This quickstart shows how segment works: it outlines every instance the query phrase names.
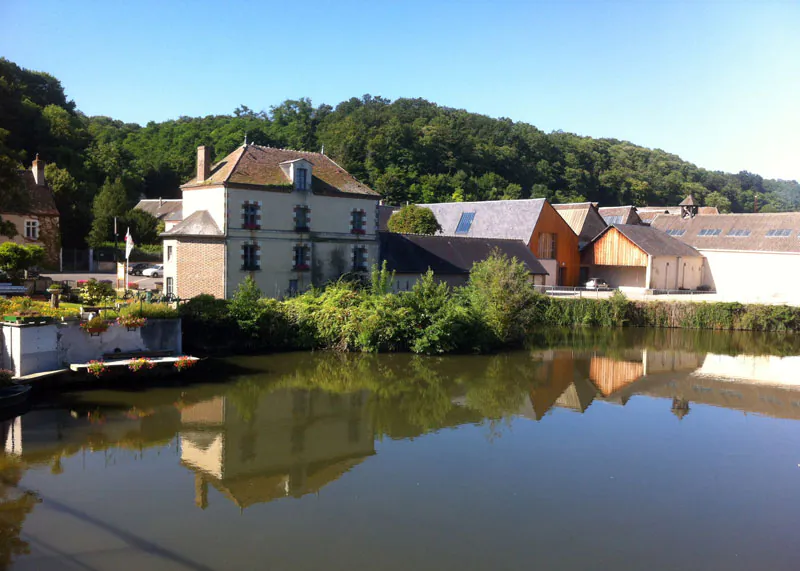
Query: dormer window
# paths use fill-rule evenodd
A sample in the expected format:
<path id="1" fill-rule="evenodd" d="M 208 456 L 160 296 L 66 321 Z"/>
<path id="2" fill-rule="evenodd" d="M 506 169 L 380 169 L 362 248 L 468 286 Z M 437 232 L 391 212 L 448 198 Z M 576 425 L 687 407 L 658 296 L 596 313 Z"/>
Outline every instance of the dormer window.
<path id="1" fill-rule="evenodd" d="M 298 190 L 307 190 L 308 186 L 308 168 L 295 168 L 295 188 Z"/>

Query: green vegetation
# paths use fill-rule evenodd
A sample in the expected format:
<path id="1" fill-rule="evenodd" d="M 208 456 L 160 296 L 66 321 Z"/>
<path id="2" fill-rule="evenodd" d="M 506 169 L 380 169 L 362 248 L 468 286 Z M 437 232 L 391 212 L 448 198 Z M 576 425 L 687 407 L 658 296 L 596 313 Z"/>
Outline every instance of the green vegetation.
<path id="1" fill-rule="evenodd" d="M 330 349 L 342 352 L 410 352 L 422 354 L 479 353 L 545 342 L 550 344 L 553 331 L 581 331 L 581 336 L 597 327 L 612 331 L 627 327 L 672 328 L 707 330 L 785 332 L 800 332 L 800 308 L 729 303 L 632 302 L 619 292 L 607 299 L 561 299 L 544 296 L 535 291 L 522 264 L 495 253 L 486 260 L 474 265 L 467 286 L 454 289 L 436 281 L 430 271 L 409 292 L 391 293 L 387 290 L 393 276 L 384 269 L 375 269 L 370 286 L 342 281 L 283 301 L 263 298 L 253 279 L 241 283 L 232 300 L 217 300 L 210 296 L 198 296 L 179 308 L 184 321 L 184 344 L 194 351 L 227 353 L 290 350 Z"/>
<path id="2" fill-rule="evenodd" d="M 13 278 L 18 278 L 26 270 L 41 263 L 45 257 L 45 251 L 43 247 L 38 245 L 20 245 L 13 242 L 5 242 L 0 245 L 0 269 Z"/>
<path id="3" fill-rule="evenodd" d="M 426 235 L 433 235 L 441 231 L 441 227 L 436 218 L 435 214 L 429 209 L 412 204 L 403 207 L 392 215 L 387 224 L 389 231 L 397 233 L 419 234 Z"/>
<path id="4" fill-rule="evenodd" d="M 327 153 L 347 170 L 385 196 L 393 204 L 448 201 L 546 197 L 554 202 L 590 200 L 604 204 L 675 205 L 690 192 L 701 203 L 736 212 L 755 210 L 766 211 L 800 210 L 800 184 L 796 181 L 768 180 L 748 172 L 733 174 L 705 170 L 664 151 L 648 149 L 617 139 L 595 139 L 558 131 L 546 133 L 529 124 L 443 107 L 422 99 L 389 100 L 368 95 L 331 105 L 313 106 L 308 99 L 288 100 L 261 113 L 242 106 L 229 115 L 189 117 L 141 126 L 103 117 L 88 117 L 77 111 L 75 103 L 67 100 L 61 83 L 49 74 L 24 69 L 0 57 L 0 187 L 9 190 L 0 200 L 20 204 L 23 199 L 15 169 L 29 165 L 36 153 L 49 163 L 46 171 L 60 211 L 64 247 L 84 247 L 91 228 L 93 242 L 109 240 L 111 215 L 125 215 L 142 193 L 150 198 L 175 197 L 180 183 L 191 177 L 197 145 L 211 145 L 217 160 L 234 150 L 245 138 L 257 144 L 316 151 L 324 145 Z"/>
<path id="5" fill-rule="evenodd" d="M 117 313 L 117 317 L 136 317 L 150 319 L 171 319 L 179 317 L 178 311 L 170 305 L 165 303 L 134 302 L 127 305 L 122 305 Z"/>

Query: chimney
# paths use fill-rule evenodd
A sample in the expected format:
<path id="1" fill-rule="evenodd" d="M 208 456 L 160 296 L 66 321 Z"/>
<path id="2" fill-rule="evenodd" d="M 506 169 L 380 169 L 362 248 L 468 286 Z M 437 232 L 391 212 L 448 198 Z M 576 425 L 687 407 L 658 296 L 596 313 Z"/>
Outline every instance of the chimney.
<path id="1" fill-rule="evenodd" d="M 45 162 L 39 159 L 38 152 L 32 164 L 32 170 L 34 178 L 36 184 L 40 186 L 44 186 L 46 184 L 45 179 Z"/>
<path id="2" fill-rule="evenodd" d="M 197 150 L 197 173 L 196 177 L 198 181 L 204 181 L 209 177 L 211 164 L 210 163 L 210 148 L 205 146 L 199 146 Z"/>
<path id="3" fill-rule="evenodd" d="M 159 207 L 163 207 L 163 198 L 161 197 L 159 197 Z"/>

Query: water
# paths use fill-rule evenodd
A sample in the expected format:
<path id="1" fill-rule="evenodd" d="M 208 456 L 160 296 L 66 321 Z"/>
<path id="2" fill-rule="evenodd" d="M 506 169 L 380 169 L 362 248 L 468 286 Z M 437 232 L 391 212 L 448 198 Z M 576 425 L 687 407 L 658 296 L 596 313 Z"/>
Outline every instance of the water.
<path id="1" fill-rule="evenodd" d="M 600 335 L 544 333 L 529 351 L 486 357 L 345 356 L 307 353 L 232 359 L 208 373 L 207 382 L 136 390 L 132 386 L 65 393 L 4 424 L 5 453 L 0 459 L 0 567 L 13 569 L 326 570 L 602 569 L 793 570 L 800 566 L 800 373 L 800 343 L 794 337 L 631 331 Z"/>

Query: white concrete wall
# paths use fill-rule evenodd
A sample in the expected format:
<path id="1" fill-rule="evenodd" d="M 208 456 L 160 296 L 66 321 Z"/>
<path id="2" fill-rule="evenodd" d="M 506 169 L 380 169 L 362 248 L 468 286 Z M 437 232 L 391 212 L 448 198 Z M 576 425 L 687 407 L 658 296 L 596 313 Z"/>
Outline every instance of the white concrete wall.
<path id="1" fill-rule="evenodd" d="M 206 188 L 196 188 L 184 190 L 182 194 L 182 211 L 184 220 L 196 211 L 207 210 L 222 231 L 226 232 L 225 207 L 225 189 L 221 186 L 213 186 Z M 241 226 L 240 220 L 237 226 Z"/>
<path id="2" fill-rule="evenodd" d="M 544 285 L 557 285 L 558 267 L 558 261 L 554 259 L 539 259 L 540 263 L 549 274 L 545 277 Z"/>
<path id="3" fill-rule="evenodd" d="M 163 254 L 164 276 L 163 291 L 167 292 L 167 278 L 173 278 L 173 293 L 177 292 L 178 283 L 177 276 L 177 260 L 179 245 L 178 240 L 173 239 L 169 240 L 163 240 Z M 171 258 L 168 258 L 168 253 L 170 246 L 172 249 L 172 254 Z"/>
<path id="4" fill-rule="evenodd" d="M 756 252 L 740 252 L 701 250 L 706 259 L 706 270 L 704 274 L 704 284 L 710 286 L 718 292 L 720 298 L 732 301 L 775 303 L 800 303 L 800 254 L 791 254 Z"/>
<path id="5" fill-rule="evenodd" d="M 701 285 L 703 280 L 703 268 L 704 262 L 702 258 L 696 258 L 664 256 L 662 257 L 654 257 L 652 261 L 651 282 L 649 288 L 654 289 L 695 289 Z"/>
<path id="6" fill-rule="evenodd" d="M 642 267 L 616 266 L 606 266 L 596 265 L 590 267 L 589 274 L 589 278 L 599 278 L 603 279 L 612 287 L 635 288 L 645 288 L 646 274 L 646 268 Z"/>
<path id="7" fill-rule="evenodd" d="M 26 326 L 2 325 L 4 367 L 12 369 L 16 377 L 66 368 L 71 364 L 85 363 L 91 360 L 101 360 L 104 353 L 169 350 L 178 355 L 182 353 L 181 319 L 164 320 L 150 320 L 144 327 L 129 331 L 124 327 L 111 325 L 107 331 L 97 336 L 91 336 L 76 323 L 58 323 L 40 326 Z"/>

